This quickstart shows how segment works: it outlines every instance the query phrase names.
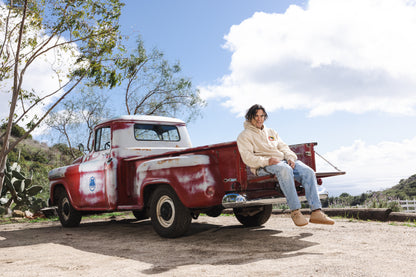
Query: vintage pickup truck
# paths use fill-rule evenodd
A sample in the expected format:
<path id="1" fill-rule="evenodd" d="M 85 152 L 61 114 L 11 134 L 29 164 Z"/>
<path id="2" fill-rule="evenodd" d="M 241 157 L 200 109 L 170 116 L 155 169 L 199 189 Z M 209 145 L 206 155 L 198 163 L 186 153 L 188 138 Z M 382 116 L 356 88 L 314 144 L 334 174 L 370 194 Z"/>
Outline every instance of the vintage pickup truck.
<path id="1" fill-rule="evenodd" d="M 286 201 L 280 190 L 276 178 L 272 176 L 259 177 L 252 174 L 241 160 L 236 142 L 230 142 L 198 147 L 192 147 L 185 123 L 180 120 L 173 118 L 150 116 L 122 116 L 98 124 L 95 129 L 91 152 L 75 160 L 71 165 L 54 169 L 49 172 L 50 188 L 50 206 L 56 206 L 61 224 L 66 227 L 79 226 L 83 214 L 116 211 L 131 211 L 138 220 L 150 218 L 155 231 L 162 237 L 177 237 L 186 233 L 190 226 L 192 219 L 197 219 L 200 213 L 215 217 L 220 215 L 224 209 L 231 208 L 239 222 L 246 226 L 258 226 L 264 224 L 270 217 L 272 210 L 272 204 Z M 315 155 L 314 148 L 315 142 L 290 146 L 300 159 L 315 170 Z M 321 184 L 321 178 L 341 174 L 342 172 L 317 173 L 318 183 Z M 297 182 L 297 189 L 300 197 L 304 196 L 304 189 Z"/>

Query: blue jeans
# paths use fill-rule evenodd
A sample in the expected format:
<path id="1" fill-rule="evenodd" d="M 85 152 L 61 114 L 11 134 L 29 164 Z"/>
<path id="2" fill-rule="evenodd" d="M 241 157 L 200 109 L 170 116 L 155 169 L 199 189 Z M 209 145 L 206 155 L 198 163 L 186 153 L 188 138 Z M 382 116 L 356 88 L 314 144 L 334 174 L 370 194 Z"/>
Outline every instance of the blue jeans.
<path id="1" fill-rule="evenodd" d="M 311 209 L 312 210 L 320 209 L 322 207 L 316 188 L 317 184 L 315 172 L 308 166 L 302 162 L 297 160 L 293 169 L 288 165 L 286 161 L 282 161 L 277 164 L 264 167 L 257 170 L 257 175 L 262 176 L 273 174 L 277 177 L 280 187 L 285 196 L 290 209 L 293 211 L 302 208 L 296 191 L 294 180 L 299 181 L 305 189 L 305 195 Z"/>

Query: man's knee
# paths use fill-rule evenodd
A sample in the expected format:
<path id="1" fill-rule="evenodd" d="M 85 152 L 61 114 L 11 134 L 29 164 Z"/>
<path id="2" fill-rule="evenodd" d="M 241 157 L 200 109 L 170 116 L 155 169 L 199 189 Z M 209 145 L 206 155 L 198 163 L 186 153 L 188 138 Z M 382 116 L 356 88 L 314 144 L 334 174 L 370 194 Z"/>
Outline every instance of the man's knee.
<path id="1" fill-rule="evenodd" d="M 276 173 L 276 175 L 280 175 L 281 178 L 293 178 L 293 171 L 291 167 L 287 164 L 282 162 L 273 166 L 274 170 Z"/>

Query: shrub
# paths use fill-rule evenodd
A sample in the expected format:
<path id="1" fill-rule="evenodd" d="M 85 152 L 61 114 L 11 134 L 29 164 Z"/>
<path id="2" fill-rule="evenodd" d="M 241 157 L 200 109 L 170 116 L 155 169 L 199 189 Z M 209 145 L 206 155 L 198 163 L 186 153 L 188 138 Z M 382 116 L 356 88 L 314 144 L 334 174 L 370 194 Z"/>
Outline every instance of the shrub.
<path id="1" fill-rule="evenodd" d="M 26 130 L 18 125 L 17 124 L 13 124 L 11 131 L 11 135 L 18 138 L 22 137 L 26 132 Z M 6 129 L 7 124 L 5 122 L 1 127 L 1 128 L 4 132 Z M 30 135 L 28 135 L 28 138 L 32 138 L 32 136 Z"/>

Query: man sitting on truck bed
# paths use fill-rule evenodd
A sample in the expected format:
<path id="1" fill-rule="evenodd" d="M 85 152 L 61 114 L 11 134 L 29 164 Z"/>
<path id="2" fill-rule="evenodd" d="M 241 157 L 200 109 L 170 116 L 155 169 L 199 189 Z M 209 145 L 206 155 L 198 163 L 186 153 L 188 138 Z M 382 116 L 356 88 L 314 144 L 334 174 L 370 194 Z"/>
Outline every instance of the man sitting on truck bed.
<path id="1" fill-rule="evenodd" d="M 264 126 L 264 122 L 268 116 L 263 106 L 256 104 L 251 107 L 247 112 L 245 118 L 244 129 L 237 138 L 237 143 L 240 154 L 245 164 L 249 166 L 254 173 L 259 176 L 263 176 L 272 174 L 275 175 L 285 196 L 291 212 L 291 217 L 296 226 L 303 226 L 308 224 L 308 222 L 300 211 L 301 205 L 296 191 L 294 179 L 303 185 L 305 190 L 305 194 L 312 211 L 310 218 L 310 223 L 327 224 L 334 224 L 334 221 L 321 211 L 321 204 L 316 187 L 317 184 L 315 172 L 308 166 L 298 160 L 296 154 L 285 144 L 274 130 Z"/>

